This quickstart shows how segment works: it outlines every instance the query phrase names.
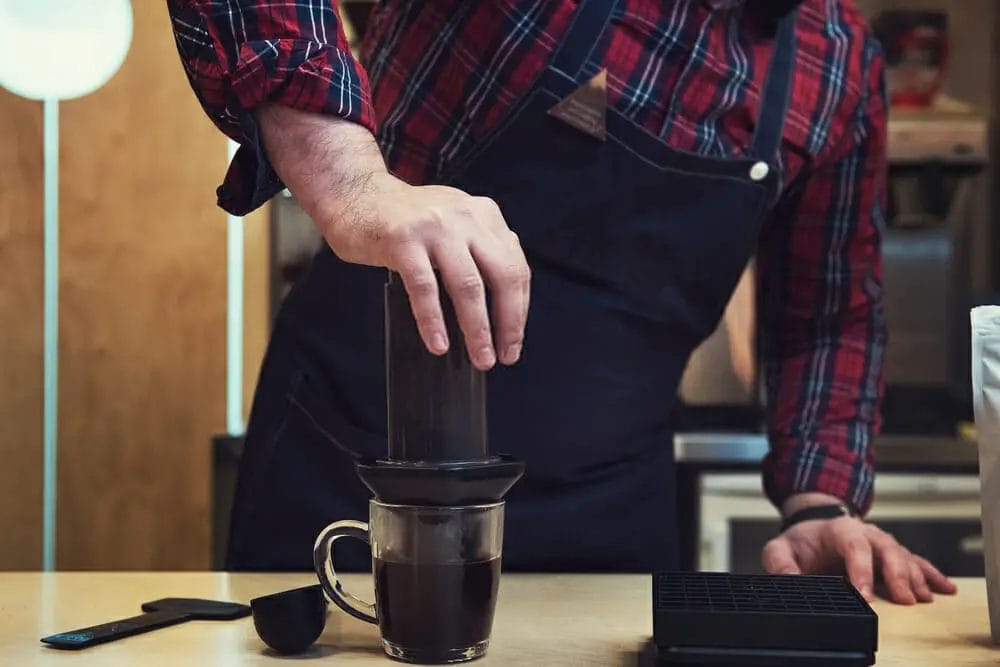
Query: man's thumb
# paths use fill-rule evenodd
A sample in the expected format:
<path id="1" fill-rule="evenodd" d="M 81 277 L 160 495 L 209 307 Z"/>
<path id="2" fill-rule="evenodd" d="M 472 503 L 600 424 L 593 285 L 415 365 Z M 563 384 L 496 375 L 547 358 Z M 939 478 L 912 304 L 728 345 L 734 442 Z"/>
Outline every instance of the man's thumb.
<path id="1" fill-rule="evenodd" d="M 782 537 L 778 537 L 768 542 L 762 553 L 762 564 L 766 571 L 772 574 L 801 574 L 801 569 L 796 560 L 790 541 Z"/>

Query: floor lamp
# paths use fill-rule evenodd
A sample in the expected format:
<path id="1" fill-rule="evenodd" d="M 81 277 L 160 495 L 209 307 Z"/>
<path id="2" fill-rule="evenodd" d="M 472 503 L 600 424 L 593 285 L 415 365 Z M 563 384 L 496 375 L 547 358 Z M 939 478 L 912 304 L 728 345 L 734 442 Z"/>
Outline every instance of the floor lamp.
<path id="1" fill-rule="evenodd" d="M 118 71 L 126 56 L 132 37 L 132 9 L 129 0 L 100 0 L 94 3 L 75 0 L 0 0 L 0 85 L 18 95 L 43 102 L 43 176 L 44 184 L 43 355 L 43 452 L 42 495 L 43 499 L 42 566 L 47 571 L 55 569 L 58 408 L 58 280 L 59 240 L 58 233 L 59 101 L 83 96 L 100 88 Z"/>

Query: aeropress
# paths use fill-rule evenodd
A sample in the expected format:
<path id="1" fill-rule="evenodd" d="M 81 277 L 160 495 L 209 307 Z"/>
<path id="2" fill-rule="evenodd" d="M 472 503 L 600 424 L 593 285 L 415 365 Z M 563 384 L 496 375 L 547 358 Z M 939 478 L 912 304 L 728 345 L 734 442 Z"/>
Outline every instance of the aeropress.
<path id="1" fill-rule="evenodd" d="M 314 562 L 324 596 L 350 615 L 379 626 L 384 651 L 397 660 L 425 663 L 461 662 L 483 656 L 488 648 L 500 574 L 505 494 L 523 474 L 524 464 L 509 456 L 491 454 L 487 441 L 486 376 L 471 364 L 451 301 L 442 289 L 440 299 L 450 344 L 448 352 L 438 357 L 427 350 L 419 334 L 407 292 L 399 275 L 391 272 L 385 290 L 385 335 L 388 449 L 386 458 L 358 460 L 355 471 L 372 493 L 368 524 L 354 520 L 339 521 L 322 530 L 315 543 Z M 327 605 L 317 603 L 318 589 L 313 587 L 271 595 L 251 602 L 258 634 L 273 649 L 290 654 L 307 649 L 321 633 Z M 331 548 L 341 536 L 359 539 L 371 544 L 376 603 L 370 604 L 346 592 L 335 570 Z M 300 632 L 304 625 L 315 629 L 312 638 Z M 298 641 L 283 641 L 290 633 L 299 633 Z M 266 604 L 271 613 L 257 613 Z"/>

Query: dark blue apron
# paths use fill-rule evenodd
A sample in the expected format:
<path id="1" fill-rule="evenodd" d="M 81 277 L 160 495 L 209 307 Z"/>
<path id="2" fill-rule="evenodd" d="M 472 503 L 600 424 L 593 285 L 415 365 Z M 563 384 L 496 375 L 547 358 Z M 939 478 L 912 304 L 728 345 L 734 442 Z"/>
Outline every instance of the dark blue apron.
<path id="1" fill-rule="evenodd" d="M 723 160 L 679 152 L 609 107 L 606 141 L 599 141 L 546 114 L 597 72 L 584 70 L 614 7 L 611 1 L 584 0 L 555 58 L 509 117 L 469 155 L 459 160 L 445 183 L 497 200 L 511 228 L 518 233 L 533 271 L 530 315 L 522 360 L 512 368 L 497 368 L 487 376 L 491 449 L 524 459 L 528 471 L 508 496 L 504 567 L 511 570 L 642 571 L 676 566 L 678 556 L 673 455 L 669 418 L 683 369 L 692 350 L 714 330 L 741 273 L 755 249 L 761 222 L 780 191 L 778 156 L 794 61 L 795 13 L 781 20 L 751 150 L 745 158 Z M 278 317 L 254 403 L 233 513 L 228 568 L 247 570 L 309 569 L 313 538 L 326 523 L 343 518 L 366 519 L 368 493 L 353 473 L 354 456 L 381 456 L 386 452 L 383 311 L 384 270 L 344 263 L 324 247 L 287 299 Z M 364 553 L 337 554 L 346 568 L 368 566 Z"/>

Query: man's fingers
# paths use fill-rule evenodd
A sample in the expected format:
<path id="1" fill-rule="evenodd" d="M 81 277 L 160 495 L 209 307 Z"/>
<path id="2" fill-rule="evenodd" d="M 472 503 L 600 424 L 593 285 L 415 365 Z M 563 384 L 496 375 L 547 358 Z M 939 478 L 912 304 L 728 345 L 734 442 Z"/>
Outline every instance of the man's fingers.
<path id="1" fill-rule="evenodd" d="M 936 567 L 926 559 L 920 556 L 914 554 L 913 557 L 919 566 L 926 580 L 933 592 L 941 593 L 950 595 L 957 592 L 957 586 L 950 580 Z"/>
<path id="2" fill-rule="evenodd" d="M 528 319 L 531 289 L 530 280 L 530 274 L 529 279 L 523 286 L 523 313 L 521 314 L 521 318 L 525 323 L 525 327 Z M 520 255 L 525 258 L 524 260 L 527 266 L 527 258 L 526 258 L 518 236 L 514 231 L 509 231 Z M 529 267 L 529 274 L 530 272 L 530 265 Z"/>
<path id="3" fill-rule="evenodd" d="M 523 343 L 527 312 L 527 297 L 530 280 L 530 271 L 523 253 L 513 237 L 503 243 L 490 238 L 473 244 L 472 254 L 488 283 L 493 314 L 493 330 L 497 353 L 502 364 L 511 365 L 519 360 Z"/>
<path id="4" fill-rule="evenodd" d="M 889 535 L 876 528 L 872 527 L 872 541 L 875 551 L 876 560 L 879 564 L 891 600 L 899 604 L 912 605 L 917 601 L 912 589 L 909 565 L 909 553 L 904 549 Z"/>
<path id="5" fill-rule="evenodd" d="M 486 286 L 478 268 L 467 246 L 456 243 L 452 243 L 434 248 L 433 260 L 440 272 L 441 276 L 455 309 L 458 321 L 464 335 L 468 352 L 473 364 L 480 370 L 488 370 L 496 363 L 496 357 L 486 303 Z"/>
<path id="6" fill-rule="evenodd" d="M 439 355 L 443 354 L 448 350 L 449 342 L 440 304 L 438 282 L 430 261 L 422 247 L 414 246 L 400 262 L 399 273 L 409 296 L 414 317 L 425 346 L 433 353 Z"/>
<path id="7" fill-rule="evenodd" d="M 762 552 L 762 564 L 766 571 L 773 574 L 801 574 L 801 569 L 796 561 L 791 543 L 787 538 L 780 536 L 769 541 Z"/>
<path id="8" fill-rule="evenodd" d="M 910 580 L 911 588 L 918 602 L 927 603 L 933 601 L 933 596 L 920 566 L 918 562 L 910 555 L 908 562 L 910 573 Z"/>
<path id="9" fill-rule="evenodd" d="M 848 578 L 865 599 L 871 601 L 874 597 L 873 586 L 874 576 L 871 546 L 862 531 L 852 530 L 844 530 L 835 539 L 836 549 L 843 559 Z M 846 522 L 854 520 L 848 519 L 842 519 Z M 845 527 L 850 524 L 844 523 Z"/>

